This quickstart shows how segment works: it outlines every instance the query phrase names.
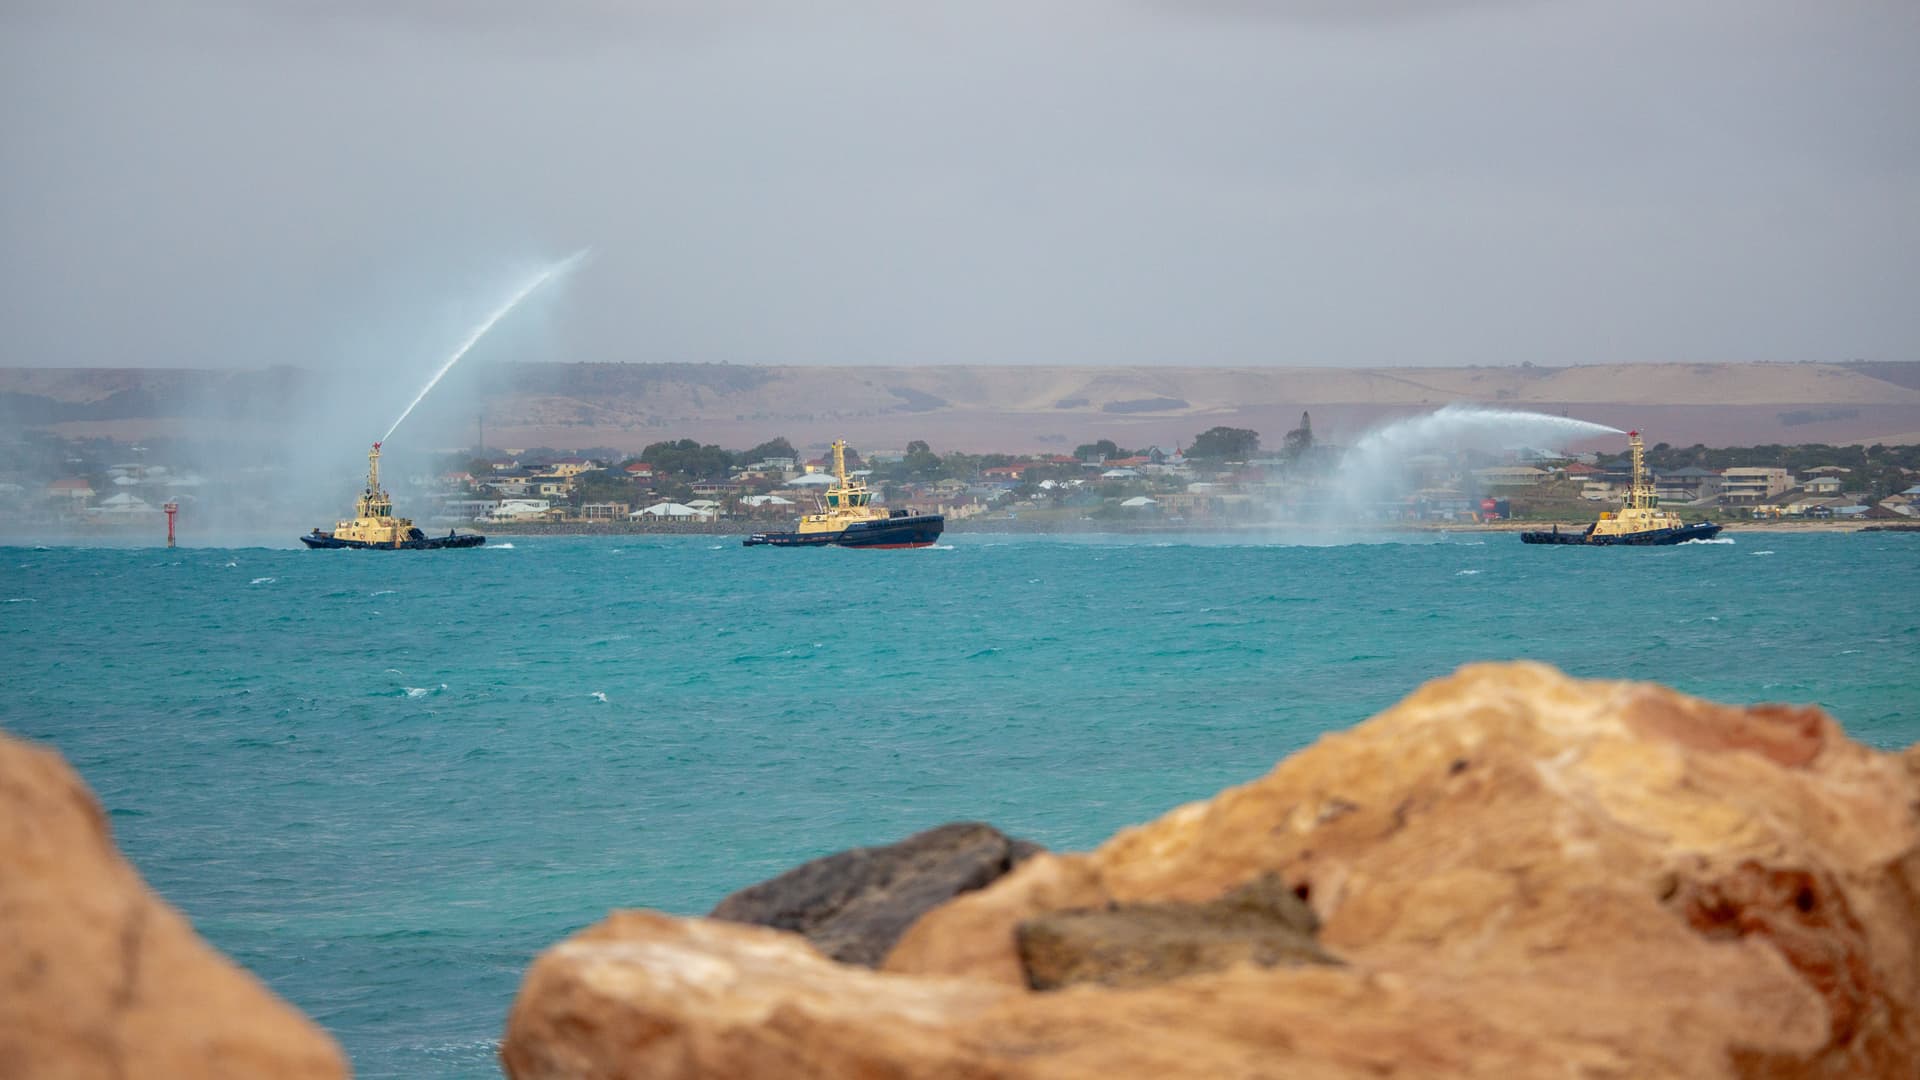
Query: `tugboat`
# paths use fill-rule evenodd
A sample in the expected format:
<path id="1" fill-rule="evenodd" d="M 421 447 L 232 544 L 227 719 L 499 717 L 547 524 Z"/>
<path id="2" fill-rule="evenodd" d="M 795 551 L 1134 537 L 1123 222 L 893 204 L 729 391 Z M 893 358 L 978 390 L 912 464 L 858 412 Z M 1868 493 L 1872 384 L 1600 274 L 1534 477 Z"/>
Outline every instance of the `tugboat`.
<path id="1" fill-rule="evenodd" d="M 907 509 L 886 510 L 871 505 L 872 494 L 863 480 L 846 475 L 844 440 L 837 440 L 832 444 L 836 482 L 826 490 L 820 512 L 801 516 L 793 532 L 753 534 L 743 541 L 743 546 L 775 546 L 798 547 L 835 546 L 865 548 L 915 548 L 933 545 L 944 529 L 943 514 L 916 514 Z"/>
<path id="2" fill-rule="evenodd" d="M 401 549 L 406 550 L 479 547 L 485 543 L 485 537 L 478 534 L 457 534 L 451 530 L 446 537 L 429 537 L 408 519 L 393 516 L 391 499 L 380 486 L 378 470 L 381 443 L 374 442 L 369 454 L 369 470 L 366 487 L 358 501 L 355 520 L 338 522 L 333 532 L 324 532 L 317 527 L 299 538 L 308 548 Z"/>
<path id="3" fill-rule="evenodd" d="M 1521 534 L 1521 542 L 1531 544 L 1660 546 L 1713 538 L 1724 528 L 1710 521 L 1687 525 L 1675 512 L 1659 509 L 1659 499 L 1646 475 L 1643 443 L 1637 430 L 1628 434 L 1632 463 L 1632 484 L 1624 505 L 1618 512 L 1603 512 L 1598 521 L 1579 532 L 1561 532 L 1556 525 L 1551 531 L 1528 531 Z"/>

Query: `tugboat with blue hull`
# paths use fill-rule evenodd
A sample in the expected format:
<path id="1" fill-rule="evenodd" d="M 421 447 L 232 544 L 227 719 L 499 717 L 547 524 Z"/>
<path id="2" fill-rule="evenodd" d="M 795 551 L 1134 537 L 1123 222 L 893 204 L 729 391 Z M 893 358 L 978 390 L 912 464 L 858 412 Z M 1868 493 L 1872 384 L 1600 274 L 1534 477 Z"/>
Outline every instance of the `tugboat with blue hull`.
<path id="1" fill-rule="evenodd" d="M 1637 431 L 1628 433 L 1632 462 L 1632 484 L 1622 509 L 1616 512 L 1603 512 L 1599 520 L 1580 531 L 1561 532 L 1556 525 L 1551 531 L 1528 531 L 1521 534 L 1521 542 L 1531 544 L 1607 546 L 1663 546 L 1714 538 L 1724 527 L 1711 522 L 1685 523 L 1676 513 L 1659 508 L 1659 499 L 1646 474 L 1643 443 Z"/>
<path id="2" fill-rule="evenodd" d="M 833 442 L 835 483 L 826 490 L 819 512 L 802 516 L 792 532 L 754 534 L 743 541 L 743 546 L 817 547 L 832 546 L 875 549 L 928 547 L 936 542 L 944 529 L 943 514 L 917 514 L 905 509 L 888 510 L 871 505 L 872 493 L 862 479 L 849 477 L 845 468 L 845 441 Z"/>
<path id="3" fill-rule="evenodd" d="M 485 544 L 485 537 L 478 534 L 458 534 L 450 530 L 446 537 L 430 537 L 414 525 L 410 519 L 394 516 L 390 497 L 380 486 L 378 468 L 381 443 L 375 442 L 370 452 L 367 484 L 357 504 L 354 520 L 338 522 L 331 533 L 317 528 L 299 538 L 309 549 L 339 549 L 416 550 L 477 547 Z"/>

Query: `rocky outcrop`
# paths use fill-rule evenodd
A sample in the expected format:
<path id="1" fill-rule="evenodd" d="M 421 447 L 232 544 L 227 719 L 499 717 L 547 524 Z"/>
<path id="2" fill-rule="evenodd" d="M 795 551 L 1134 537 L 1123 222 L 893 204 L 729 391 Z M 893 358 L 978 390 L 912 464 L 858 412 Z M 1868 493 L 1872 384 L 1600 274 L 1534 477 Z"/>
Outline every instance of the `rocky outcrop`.
<path id="1" fill-rule="evenodd" d="M 983 888 L 1004 875 L 1021 860 L 1041 849 L 980 823 L 954 823 L 919 833 L 889 846 L 851 849 L 807 862 L 779 876 L 729 895 L 714 908 L 709 918 L 774 927 L 799 933 L 830 958 L 876 968 L 906 929 L 929 910 L 963 893 Z"/>
<path id="2" fill-rule="evenodd" d="M 1277 876 L 1269 872 L 1209 903 L 1116 904 L 1105 908 L 1044 913 L 1019 923 L 1015 931 L 1015 946 L 1029 986 L 1039 991 L 1090 982 L 1115 987 L 1146 986 L 1197 973 L 1223 970 L 1242 963 L 1268 968 L 1279 964 L 1338 963 L 1313 938 L 1319 925 L 1310 908 Z"/>
<path id="3" fill-rule="evenodd" d="M 150 893 L 113 846 L 105 816 L 89 791 L 57 755 L 0 735 L 0 1076 L 83 1078 L 333 1078 L 347 1075 L 341 1052 L 327 1035 L 202 941 L 180 915 Z"/>
<path id="4" fill-rule="evenodd" d="M 1908 1076 L 1920 1053 L 1920 750 L 1883 755 L 1851 742 L 1817 709 L 1719 706 L 1643 684 L 1576 681 L 1536 664 L 1470 666 L 1352 730 L 1328 736 L 1258 780 L 1121 833 L 1090 854 L 1036 855 L 990 887 L 958 896 L 915 923 L 876 973 L 833 963 L 790 934 L 654 915 L 622 914 L 549 951 L 532 966 L 509 1020 L 504 1056 L 511 1076 L 1173 1076 Z M 1030 988 L 1033 927 L 1062 925 L 1060 913 L 1204 905 L 1273 874 L 1318 917 L 1320 944 L 1342 964 L 1266 964 L 1254 948 L 1167 979 L 1096 978 L 1042 993 Z"/>

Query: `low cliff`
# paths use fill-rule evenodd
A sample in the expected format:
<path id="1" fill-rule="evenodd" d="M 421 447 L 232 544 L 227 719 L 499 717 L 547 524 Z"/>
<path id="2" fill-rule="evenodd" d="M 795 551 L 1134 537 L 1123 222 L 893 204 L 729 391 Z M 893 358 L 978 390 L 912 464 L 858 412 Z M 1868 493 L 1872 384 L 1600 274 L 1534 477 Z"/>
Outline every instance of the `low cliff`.
<path id="1" fill-rule="evenodd" d="M 1920 1055 L 1920 749 L 1884 754 L 1853 743 L 1818 709 L 1713 705 L 1649 684 L 1575 681 L 1538 664 L 1478 665 L 1424 687 L 1395 708 L 1289 758 L 1264 777 L 1117 835 L 1090 854 L 1032 854 L 1001 878 L 935 906 L 903 935 L 879 971 L 831 961 L 795 933 L 625 911 L 549 950 L 531 967 L 510 1016 L 502 1059 L 516 1080 L 571 1077 L 926 1076 L 980 1077 L 1741 1076 L 1907 1076 Z"/>

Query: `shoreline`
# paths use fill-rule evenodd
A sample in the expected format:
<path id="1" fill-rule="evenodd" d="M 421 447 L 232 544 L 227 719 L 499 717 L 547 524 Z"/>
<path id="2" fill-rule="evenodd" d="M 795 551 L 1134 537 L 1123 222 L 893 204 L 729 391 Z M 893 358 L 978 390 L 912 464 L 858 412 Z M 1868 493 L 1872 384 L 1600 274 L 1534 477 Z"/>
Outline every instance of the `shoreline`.
<path id="1" fill-rule="evenodd" d="M 1282 522 L 1223 524 L 1124 522 L 1042 522 L 1014 519 L 951 522 L 943 534 L 982 534 L 1052 536 L 1207 536 L 1218 537 L 1292 535 L 1406 535 L 1511 533 L 1555 527 L 1578 530 L 1588 521 L 1412 522 L 1344 527 Z M 723 521 L 717 522 L 604 523 L 534 523 L 487 526 L 483 534 L 491 540 L 518 537 L 704 536 L 743 537 L 778 524 Z M 22 530 L 0 534 L 0 546 L 27 546 L 52 542 L 65 546 L 165 546 L 162 538 L 150 537 L 146 529 L 98 527 L 82 531 L 68 529 Z M 1920 522 L 1823 520 L 1819 521 L 1755 521 L 1725 524 L 1724 537 L 1742 534 L 1827 534 L 1869 532 L 1920 532 Z M 205 547 L 187 536 L 181 547 Z M 269 540 L 271 535 L 249 539 Z"/>

